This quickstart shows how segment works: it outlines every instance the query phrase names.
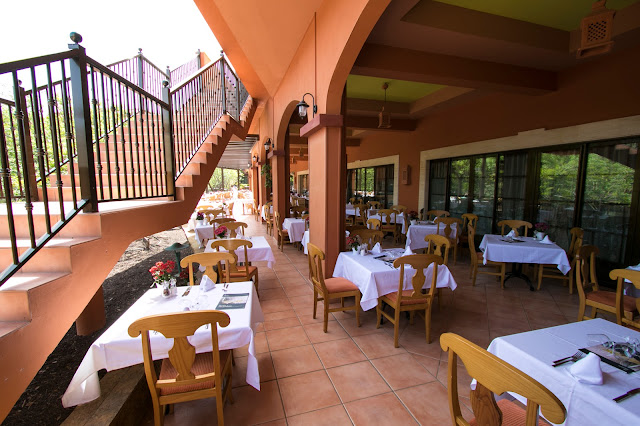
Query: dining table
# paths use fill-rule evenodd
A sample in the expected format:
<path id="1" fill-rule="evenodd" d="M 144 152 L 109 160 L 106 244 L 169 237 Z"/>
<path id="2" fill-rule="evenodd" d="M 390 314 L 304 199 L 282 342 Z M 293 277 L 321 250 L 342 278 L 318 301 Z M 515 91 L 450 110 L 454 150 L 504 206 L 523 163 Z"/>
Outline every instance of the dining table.
<path id="1" fill-rule="evenodd" d="M 425 236 L 433 234 L 445 235 L 444 230 L 446 225 L 442 225 L 438 231 L 438 224 L 430 221 L 418 221 L 410 225 L 406 233 L 407 237 L 405 247 L 413 250 L 424 249 L 429 245 L 425 240 Z M 457 227 L 452 227 L 451 238 L 455 238 L 457 234 Z"/>
<path id="2" fill-rule="evenodd" d="M 360 303 L 363 310 L 368 310 L 377 306 L 378 298 L 398 290 L 400 274 L 400 268 L 395 268 L 389 263 L 378 258 L 383 255 L 388 258 L 394 258 L 401 257 L 404 253 L 405 249 L 388 249 L 379 254 L 370 253 L 364 256 L 351 252 L 340 252 L 334 268 L 333 277 L 340 277 L 348 279 L 356 285 L 362 294 Z M 457 285 L 451 273 L 446 265 L 438 265 L 436 288 L 448 288 L 455 290 Z M 411 289 L 411 279 L 415 272 L 411 267 L 405 267 L 404 276 L 404 290 Z M 430 288 L 433 274 L 433 264 L 425 270 L 425 283 L 423 288 Z"/>
<path id="3" fill-rule="evenodd" d="M 302 240 L 306 227 L 305 219 L 288 217 L 284 219 L 282 224 L 282 228 L 288 232 L 289 239 L 291 243 L 298 242 Z"/>
<path id="4" fill-rule="evenodd" d="M 205 242 L 214 238 L 214 229 L 219 225 L 216 223 L 212 224 L 205 220 L 206 221 L 195 221 L 194 226 L 195 239 L 199 242 L 199 247 L 203 247 Z M 237 229 L 237 233 L 242 234 L 244 228 L 240 227 Z"/>
<path id="5" fill-rule="evenodd" d="M 238 257 L 238 262 L 250 262 L 267 261 L 267 267 L 273 269 L 275 262 L 275 258 L 271 247 L 264 236 L 241 236 L 240 238 L 251 242 L 253 247 L 247 248 L 247 255 L 248 259 L 245 259 L 244 250 L 241 248 L 236 250 L 235 252 Z M 203 252 L 212 252 L 216 251 L 212 247 L 213 240 L 209 240 Z M 201 267 L 201 271 L 205 269 Z"/>
<path id="6" fill-rule="evenodd" d="M 601 361 L 600 365 L 603 375 L 603 384 L 599 385 L 582 383 L 570 373 L 572 361 L 553 368 L 553 361 L 572 355 L 581 349 L 593 346 L 593 338 L 589 335 L 602 335 L 616 342 L 624 342 L 626 338 L 640 339 L 640 333 L 601 318 L 589 320 L 500 337 L 493 340 L 487 350 L 535 379 L 552 392 L 565 406 L 568 414 L 563 425 L 640 425 L 640 393 L 615 403 L 614 398 L 640 386 L 640 371 L 629 373 Z M 526 404 L 526 399 L 513 393 L 513 397 Z"/>
<path id="7" fill-rule="evenodd" d="M 529 277 L 522 273 L 522 264 L 535 264 L 556 265 L 560 272 L 565 275 L 572 269 L 567 255 L 564 249 L 552 242 L 546 243 L 531 237 L 524 237 L 510 238 L 505 236 L 489 234 L 485 234 L 479 247 L 484 252 L 483 261 L 486 266 L 487 261 L 510 263 L 514 265 L 511 273 L 506 277 L 505 282 L 511 278 L 516 277 L 525 280 L 529 286 L 531 291 L 535 291 Z"/>
<path id="8" fill-rule="evenodd" d="M 400 213 L 396 215 L 391 215 L 388 223 L 383 223 L 383 225 L 390 224 L 401 224 L 401 232 L 406 235 L 406 229 L 405 225 L 404 214 Z M 369 215 L 368 219 L 377 219 L 382 221 L 381 215 L 377 213 Z M 386 221 L 386 216 L 385 219 Z"/>
<path id="9" fill-rule="evenodd" d="M 230 316 L 230 324 L 226 327 L 218 327 L 218 342 L 220 350 L 234 349 L 249 345 L 246 378 L 247 383 L 260 391 L 260 380 L 255 347 L 255 330 L 264 318 L 253 283 L 249 281 L 234 283 L 232 289 L 225 291 L 222 285 L 217 285 L 209 292 L 199 286 L 189 287 L 178 287 L 177 295 L 166 298 L 161 295 L 162 288 L 154 288 L 147 291 L 104 332 L 91 346 L 79 366 L 62 398 L 62 403 L 65 408 L 89 402 L 100 397 L 101 392 L 98 372 L 103 369 L 110 371 L 143 363 L 142 341 L 140 336 L 134 338 L 129 336 L 128 329 L 133 322 L 143 317 L 159 314 L 168 314 L 190 310 L 216 309 L 217 305 L 225 294 L 248 295 L 245 307 L 232 309 L 221 309 Z M 168 358 L 168 351 L 173 347 L 173 339 L 167 339 L 160 333 L 150 333 L 151 348 L 154 360 Z M 207 325 L 199 328 L 189 340 L 198 353 L 212 351 L 211 332 Z"/>

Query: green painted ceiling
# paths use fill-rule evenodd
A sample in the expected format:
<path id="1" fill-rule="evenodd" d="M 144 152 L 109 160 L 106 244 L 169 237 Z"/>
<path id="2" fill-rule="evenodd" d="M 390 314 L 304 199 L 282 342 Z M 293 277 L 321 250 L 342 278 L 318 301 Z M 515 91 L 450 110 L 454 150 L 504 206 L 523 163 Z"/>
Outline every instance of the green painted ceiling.
<path id="1" fill-rule="evenodd" d="M 590 12 L 594 0 L 433 0 L 439 2 L 514 19 L 567 31 L 571 31 L 577 29 L 582 18 Z M 608 9 L 620 10 L 638 1 L 639 0 L 608 0 L 606 5 Z"/>
<path id="2" fill-rule="evenodd" d="M 419 99 L 444 87 L 440 85 L 389 79 L 380 78 L 356 75 L 349 75 L 347 81 L 347 98 L 358 98 L 384 101 L 384 91 L 382 88 L 383 83 L 387 82 L 389 86 L 387 90 L 387 100 L 397 102 L 409 103 Z"/>

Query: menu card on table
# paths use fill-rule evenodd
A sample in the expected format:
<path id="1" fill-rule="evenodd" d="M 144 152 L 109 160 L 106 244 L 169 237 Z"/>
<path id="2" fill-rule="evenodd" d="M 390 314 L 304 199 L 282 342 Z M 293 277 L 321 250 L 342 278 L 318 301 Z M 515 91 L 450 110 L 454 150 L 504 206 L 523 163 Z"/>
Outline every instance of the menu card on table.
<path id="1" fill-rule="evenodd" d="M 249 293 L 243 293 L 241 294 L 225 294 L 217 305 L 216 310 L 237 309 L 242 309 L 245 307 L 249 297 Z"/>

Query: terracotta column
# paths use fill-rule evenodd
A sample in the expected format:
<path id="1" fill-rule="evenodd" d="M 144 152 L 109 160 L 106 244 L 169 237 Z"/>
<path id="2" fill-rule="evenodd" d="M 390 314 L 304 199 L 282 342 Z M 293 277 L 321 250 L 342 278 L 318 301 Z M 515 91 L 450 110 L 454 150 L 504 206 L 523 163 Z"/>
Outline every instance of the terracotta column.
<path id="1" fill-rule="evenodd" d="M 287 217 L 288 209 L 286 208 L 289 196 L 287 176 L 286 175 L 286 158 L 284 154 L 284 150 L 280 151 L 276 150 L 272 155 L 271 160 L 273 189 L 272 187 L 274 214 L 277 210 L 280 214 L 281 218 Z"/>
<path id="2" fill-rule="evenodd" d="M 310 242 L 321 248 L 325 253 L 325 277 L 331 277 L 339 253 L 344 245 L 344 222 L 345 218 L 344 201 L 346 186 L 346 164 L 345 143 L 342 130 L 343 117 L 339 115 L 318 115 L 301 129 L 300 135 L 308 137 L 309 155 L 309 184 Z"/>

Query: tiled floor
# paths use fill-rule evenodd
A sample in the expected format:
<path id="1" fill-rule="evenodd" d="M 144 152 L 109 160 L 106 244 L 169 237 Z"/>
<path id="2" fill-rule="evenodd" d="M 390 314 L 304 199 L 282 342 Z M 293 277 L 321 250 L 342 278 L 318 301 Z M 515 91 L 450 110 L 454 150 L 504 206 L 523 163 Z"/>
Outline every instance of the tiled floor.
<path id="1" fill-rule="evenodd" d="M 233 383 L 234 404 L 227 403 L 224 408 L 225 422 L 231 425 L 269 424 L 276 425 L 423 424 L 448 424 L 450 420 L 446 390 L 447 354 L 440 349 L 439 336 L 446 331 L 458 333 L 485 348 L 494 337 L 575 321 L 579 298 L 556 280 L 544 281 L 542 291 L 530 292 L 524 282 L 514 278 L 503 291 L 493 276 L 479 275 L 476 286 L 470 286 L 468 257 L 462 256 L 457 265 L 450 267 L 459 287 L 454 291 L 444 290 L 441 310 L 435 307 L 432 316 L 432 344 L 426 344 L 424 323 L 418 320 L 411 326 L 405 318 L 401 325 L 400 348 L 393 348 L 393 327 L 387 322 L 377 330 L 375 309 L 361 313 L 362 326 L 357 328 L 353 312 L 329 314 L 328 334 L 322 332 L 322 317 L 312 318 L 312 290 L 308 281 L 308 258 L 290 244 L 281 253 L 276 247 L 275 239 L 268 237 L 276 258 L 274 270 L 259 264 L 261 305 L 266 319 L 256 336 L 262 390 L 257 391 L 245 383 L 247 348 L 237 349 Z M 216 405 L 211 399 L 175 405 L 175 413 L 166 417 L 166 424 L 212 425 L 216 418 Z M 462 368 L 459 384 L 465 414 L 469 414 L 468 386 L 470 379 Z M 246 215 L 250 235 L 265 235 L 265 227 Z"/>

